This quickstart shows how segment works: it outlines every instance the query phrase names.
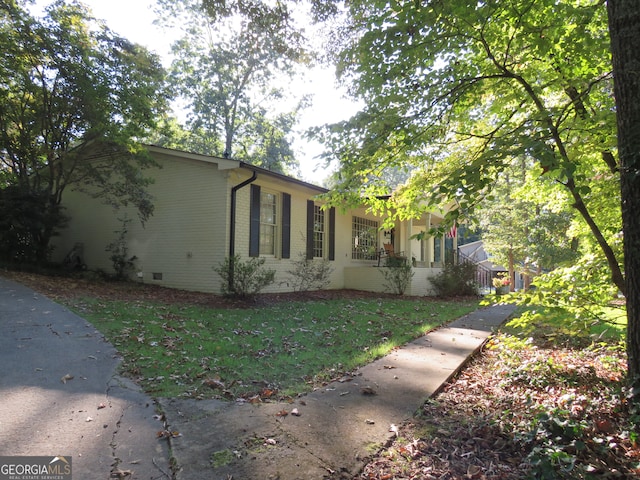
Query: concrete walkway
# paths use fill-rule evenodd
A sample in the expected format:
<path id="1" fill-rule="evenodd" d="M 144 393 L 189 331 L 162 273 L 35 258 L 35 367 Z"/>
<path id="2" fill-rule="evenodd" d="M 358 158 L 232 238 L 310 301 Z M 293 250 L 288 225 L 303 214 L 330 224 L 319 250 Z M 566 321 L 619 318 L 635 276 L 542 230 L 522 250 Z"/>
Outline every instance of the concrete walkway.
<path id="1" fill-rule="evenodd" d="M 476 311 L 407 345 L 353 374 L 289 403 L 240 404 L 235 402 L 158 399 L 169 429 L 181 433 L 175 438 L 158 440 L 155 434 L 164 427 L 155 417 L 154 401 L 116 373 L 119 361 L 116 351 L 88 322 L 29 289 L 0 277 L 0 437 L 0 455 L 72 456 L 74 480 L 109 478 L 114 470 L 131 473 L 129 480 L 171 478 L 178 480 L 247 479 L 299 479 L 350 478 L 358 473 L 369 457 L 393 438 L 392 425 L 399 425 L 413 415 L 426 399 L 438 391 L 485 342 L 491 332 L 511 315 L 513 306 L 500 305 Z M 169 455 L 178 469 L 174 476 L 169 467 Z"/>
<path id="2" fill-rule="evenodd" d="M 493 330 L 507 319 L 515 308 L 510 305 L 499 305 L 474 312 L 424 336 L 383 358 L 362 368 L 353 376 L 347 377 L 289 403 L 240 404 L 227 402 L 166 399 L 160 401 L 172 429 L 183 435 L 170 440 L 173 454 L 179 467 L 177 480 L 246 479 L 328 479 L 351 478 L 361 470 L 369 457 L 393 439 L 392 425 L 399 425 L 412 417 L 428 397 L 433 396 L 485 342 Z M 290 414 L 295 408 L 299 415 Z"/>

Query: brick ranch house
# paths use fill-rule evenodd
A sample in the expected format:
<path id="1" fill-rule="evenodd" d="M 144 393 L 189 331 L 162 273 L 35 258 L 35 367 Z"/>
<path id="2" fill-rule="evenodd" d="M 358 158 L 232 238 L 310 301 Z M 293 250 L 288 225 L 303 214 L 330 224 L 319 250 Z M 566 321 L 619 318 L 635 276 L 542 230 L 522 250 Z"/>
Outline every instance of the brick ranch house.
<path id="1" fill-rule="evenodd" d="M 55 241 L 55 260 L 61 261 L 74 247 L 90 270 L 114 271 L 106 246 L 116 240 L 122 230 L 124 216 L 131 218 L 125 239 L 129 255 L 136 257 L 133 279 L 141 282 L 194 291 L 220 293 L 222 279 L 212 269 L 234 253 L 244 260 L 250 257 L 266 258 L 265 267 L 276 270 L 276 281 L 263 292 L 285 292 L 293 290 L 290 273 L 292 263 L 302 257 L 328 260 L 333 270 L 328 289 L 351 289 L 379 292 L 387 291 L 380 270 L 385 265 L 380 260 L 381 252 L 392 250 L 412 262 L 415 275 L 406 294 L 423 296 L 432 293 L 429 278 L 440 272 L 445 250 L 445 239 L 430 237 L 420 241 L 410 237 L 441 223 L 444 212 L 433 212 L 416 219 L 398 221 L 390 232 L 381 229 L 383 219 L 359 208 L 343 211 L 334 208 L 324 209 L 318 195 L 329 192 L 324 188 L 238 161 L 148 145 L 149 153 L 161 167 L 145 172 L 155 180 L 148 188 L 153 197 L 154 213 L 142 227 L 135 211 L 117 210 L 79 191 L 66 191 L 63 205 L 71 219 L 68 226 Z"/>

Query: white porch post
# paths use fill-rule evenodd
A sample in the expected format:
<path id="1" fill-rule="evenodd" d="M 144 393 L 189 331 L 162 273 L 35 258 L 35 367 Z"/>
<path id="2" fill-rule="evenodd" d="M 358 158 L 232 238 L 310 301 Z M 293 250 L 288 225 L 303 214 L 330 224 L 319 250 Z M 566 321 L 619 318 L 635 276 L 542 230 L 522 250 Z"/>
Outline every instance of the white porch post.
<path id="1" fill-rule="evenodd" d="M 405 254 L 410 265 L 412 261 L 412 243 L 411 237 L 413 234 L 413 219 L 409 219 L 407 223 L 406 233 L 406 237 L 404 241 L 405 246 L 404 251 L 407 253 Z"/>
<path id="2" fill-rule="evenodd" d="M 453 260 L 456 265 L 459 262 L 458 255 L 458 229 L 456 228 L 455 234 L 453 237 Z"/>
<path id="3" fill-rule="evenodd" d="M 434 239 L 428 233 L 431 228 L 431 214 L 429 213 L 426 220 L 426 231 L 427 235 L 425 236 L 424 245 L 425 252 L 424 253 L 424 260 L 427 267 L 430 268 L 431 264 L 434 260 L 433 255 L 434 257 L 434 247 L 433 243 Z"/>

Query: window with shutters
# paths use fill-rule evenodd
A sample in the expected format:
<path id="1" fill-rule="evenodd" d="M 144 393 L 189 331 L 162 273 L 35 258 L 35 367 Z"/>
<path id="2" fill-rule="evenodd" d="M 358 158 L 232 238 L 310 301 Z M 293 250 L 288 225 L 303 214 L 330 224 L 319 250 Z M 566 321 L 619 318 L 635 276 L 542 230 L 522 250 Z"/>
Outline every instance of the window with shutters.
<path id="1" fill-rule="evenodd" d="M 262 255 L 279 257 L 285 259 L 290 258 L 291 240 L 291 195 L 283 192 L 279 193 L 264 191 L 260 185 L 252 184 L 250 191 L 249 257 L 258 257 Z"/>
<path id="2" fill-rule="evenodd" d="M 260 242 L 259 249 L 260 255 L 275 255 L 276 251 L 277 233 L 277 195 L 269 192 L 261 192 L 260 197 Z"/>

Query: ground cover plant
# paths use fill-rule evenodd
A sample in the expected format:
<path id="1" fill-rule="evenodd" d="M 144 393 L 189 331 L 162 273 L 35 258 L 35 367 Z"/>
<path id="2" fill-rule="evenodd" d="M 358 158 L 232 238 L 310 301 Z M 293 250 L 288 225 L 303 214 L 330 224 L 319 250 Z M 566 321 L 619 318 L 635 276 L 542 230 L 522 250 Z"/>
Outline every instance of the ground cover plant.
<path id="1" fill-rule="evenodd" d="M 491 339 L 481 354 L 435 397 L 426 402 L 413 419 L 401 428 L 397 439 L 366 466 L 359 478 L 364 479 L 525 479 L 562 479 L 637 478 L 640 473 L 640 458 L 638 418 L 627 404 L 624 387 L 626 360 L 623 341 L 625 325 L 611 324 L 605 333 L 599 324 L 568 336 L 565 326 L 571 319 L 561 322 L 556 311 L 545 321 L 544 311 L 538 310 L 535 329 L 525 329 L 521 322 L 510 323 Z"/>

